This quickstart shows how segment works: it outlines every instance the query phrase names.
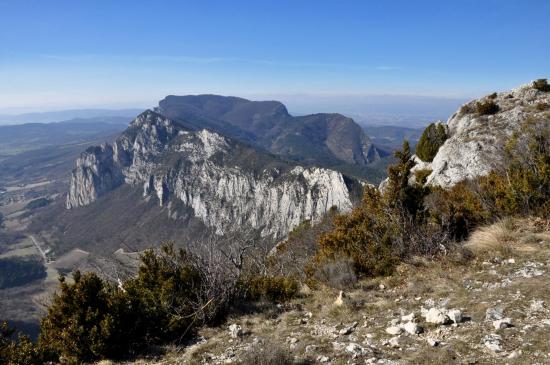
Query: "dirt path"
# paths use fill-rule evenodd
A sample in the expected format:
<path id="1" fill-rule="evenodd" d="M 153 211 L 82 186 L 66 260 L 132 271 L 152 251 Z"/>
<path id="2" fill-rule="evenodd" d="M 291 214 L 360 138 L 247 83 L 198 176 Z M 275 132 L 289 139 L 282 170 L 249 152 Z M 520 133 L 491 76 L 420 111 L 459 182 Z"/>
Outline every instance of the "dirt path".
<path id="1" fill-rule="evenodd" d="M 49 261 L 45 252 L 40 246 L 36 239 L 31 235 L 29 235 L 29 237 L 32 241 L 35 246 L 38 250 L 43 258 L 45 264 L 48 264 L 49 262 Z"/>

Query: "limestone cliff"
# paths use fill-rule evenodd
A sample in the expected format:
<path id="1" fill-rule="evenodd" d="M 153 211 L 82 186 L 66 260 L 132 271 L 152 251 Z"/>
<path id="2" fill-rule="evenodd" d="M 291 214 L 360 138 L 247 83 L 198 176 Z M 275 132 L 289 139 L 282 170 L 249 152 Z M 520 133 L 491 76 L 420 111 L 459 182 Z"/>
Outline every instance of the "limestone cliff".
<path id="1" fill-rule="evenodd" d="M 130 185 L 143 190 L 143 199 L 157 198 L 159 204 L 168 207 L 170 217 L 177 216 L 178 212 L 170 209 L 176 201 L 192 209 L 196 217 L 219 234 L 246 228 L 257 230 L 264 236 L 282 237 L 305 219 L 317 220 L 334 205 L 344 212 L 352 207 L 352 181 L 335 171 L 314 167 L 307 168 L 284 162 L 241 143 L 205 129 L 193 130 L 152 111 L 146 111 L 135 119 L 127 130 L 112 145 L 90 148 L 80 156 L 73 172 L 66 204 L 68 209 L 89 205 L 106 193 L 124 184 Z"/>

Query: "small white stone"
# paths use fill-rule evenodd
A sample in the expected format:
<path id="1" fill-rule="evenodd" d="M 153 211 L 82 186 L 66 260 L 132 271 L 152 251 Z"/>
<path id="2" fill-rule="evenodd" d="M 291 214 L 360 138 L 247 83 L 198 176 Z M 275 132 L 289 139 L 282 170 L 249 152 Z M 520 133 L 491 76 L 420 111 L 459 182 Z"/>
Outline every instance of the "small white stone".
<path id="1" fill-rule="evenodd" d="M 237 324 L 233 324 L 229 326 L 229 333 L 232 338 L 236 338 L 240 337 L 243 334 L 241 326 Z"/>
<path id="2" fill-rule="evenodd" d="M 439 324 L 444 324 L 448 322 L 449 321 L 449 317 L 445 314 L 444 315 L 443 311 L 437 308 L 430 308 L 430 309 L 426 314 L 426 320 L 428 323 Z"/>
<path id="3" fill-rule="evenodd" d="M 409 322 L 402 326 L 402 327 L 407 333 L 412 334 L 418 334 L 422 333 L 423 329 L 420 326 L 413 322 Z"/>
<path id="4" fill-rule="evenodd" d="M 512 326 L 512 322 L 511 318 L 505 318 L 494 321 L 493 324 L 494 328 L 498 330 L 507 328 Z"/>
<path id="5" fill-rule="evenodd" d="M 447 311 L 447 315 L 451 321 L 452 321 L 456 324 L 461 323 L 463 319 L 462 313 L 463 312 L 458 309 L 452 309 Z"/>
<path id="6" fill-rule="evenodd" d="M 397 326 L 393 326 L 386 328 L 385 332 L 391 335 L 398 335 L 402 333 L 403 331 L 403 329 L 401 327 Z"/>
<path id="7" fill-rule="evenodd" d="M 401 317 L 401 321 L 405 322 L 409 321 L 413 321 L 415 318 L 415 314 L 416 313 L 412 312 L 409 314 Z"/>

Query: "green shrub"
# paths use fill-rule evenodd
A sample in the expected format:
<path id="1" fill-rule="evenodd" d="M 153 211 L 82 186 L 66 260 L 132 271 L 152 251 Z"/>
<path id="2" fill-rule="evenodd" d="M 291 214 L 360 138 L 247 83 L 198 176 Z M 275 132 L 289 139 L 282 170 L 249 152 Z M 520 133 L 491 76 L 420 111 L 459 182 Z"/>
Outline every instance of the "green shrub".
<path id="1" fill-rule="evenodd" d="M 416 155 L 423 161 L 427 162 L 431 162 L 437 153 L 439 149 L 443 144 L 447 138 L 445 127 L 440 123 L 435 124 L 431 123 L 424 131 L 416 147 Z"/>
<path id="2" fill-rule="evenodd" d="M 248 293 L 248 297 L 255 300 L 262 299 L 267 299 L 274 302 L 282 302 L 287 301 L 297 295 L 299 288 L 298 282 L 292 278 L 281 276 L 264 276 L 262 277 L 255 277 L 243 282 L 244 288 Z"/>
<path id="3" fill-rule="evenodd" d="M 489 99 L 496 99 L 498 95 L 496 92 L 493 93 L 487 96 Z"/>
<path id="4" fill-rule="evenodd" d="M 538 79 L 533 82 L 533 87 L 539 91 L 548 92 L 550 91 L 550 84 L 548 84 L 547 79 Z"/>
<path id="5" fill-rule="evenodd" d="M 487 100 L 483 102 L 477 102 L 476 105 L 476 110 L 477 114 L 481 116 L 484 115 L 489 115 L 496 114 L 500 109 L 498 105 L 491 100 Z"/>
<path id="6" fill-rule="evenodd" d="M 415 173 L 415 181 L 420 184 L 424 185 L 426 182 L 428 177 L 432 172 L 432 170 L 430 169 L 422 169 L 420 170 L 416 170 Z"/>
<path id="7" fill-rule="evenodd" d="M 0 322 L 0 364 L 11 365 L 37 365 L 44 364 L 44 359 L 38 347 L 34 345 L 28 337 L 20 334 L 15 339 L 15 329 L 10 328 L 7 322 Z"/>
<path id="8" fill-rule="evenodd" d="M 548 120 L 531 119 L 524 122 L 520 130 L 513 135 L 506 147 L 506 165 L 503 171 L 493 171 L 490 175 L 477 179 L 481 196 L 485 204 L 492 213 L 499 216 L 514 215 L 541 215 L 546 217 L 550 216 L 550 124 Z"/>
<path id="9" fill-rule="evenodd" d="M 123 293 L 114 286 L 106 282 L 93 273 L 88 273 L 81 275 L 78 271 L 73 274 L 74 284 L 67 283 L 64 278 L 60 278 L 60 292 L 55 294 L 47 314 L 42 320 L 40 328 L 39 345 L 49 353 L 64 357 L 69 361 L 76 363 L 87 362 L 103 358 L 119 358 L 129 352 L 131 344 L 135 339 L 135 335 L 132 331 L 133 322 L 140 318 L 139 308 L 133 308 Z"/>

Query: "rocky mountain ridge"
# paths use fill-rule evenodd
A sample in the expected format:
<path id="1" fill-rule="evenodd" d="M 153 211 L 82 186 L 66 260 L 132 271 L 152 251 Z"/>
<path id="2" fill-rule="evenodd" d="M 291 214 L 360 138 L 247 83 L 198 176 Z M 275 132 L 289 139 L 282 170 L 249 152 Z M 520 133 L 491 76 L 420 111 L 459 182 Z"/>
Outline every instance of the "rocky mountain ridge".
<path id="1" fill-rule="evenodd" d="M 363 165 L 379 160 L 382 152 L 378 151 L 361 127 L 351 119 L 339 114 L 329 114 L 323 113 L 301 116 L 291 116 L 282 103 L 275 101 L 252 101 L 242 98 L 213 95 L 190 95 L 186 96 L 169 96 L 159 102 L 159 106 L 156 111 L 193 129 L 207 128 L 211 130 L 246 142 L 270 152 L 303 163 L 308 163 L 326 167 L 340 164 Z"/>
<path id="2" fill-rule="evenodd" d="M 492 170 L 500 167 L 503 161 L 505 145 L 514 132 L 519 130 L 523 122 L 531 118 L 550 120 L 548 109 L 550 104 L 550 93 L 537 89 L 530 83 L 507 92 L 494 93 L 483 98 L 471 101 L 463 105 L 460 110 L 453 114 L 446 123 L 448 138 L 438 151 L 431 163 L 422 162 L 414 169 L 428 169 L 433 170 L 427 179 L 427 184 L 445 187 L 450 187 L 463 180 L 486 175 Z M 480 115 L 476 110 L 478 103 L 494 103 L 498 109 L 492 114 Z"/>
<path id="3" fill-rule="evenodd" d="M 129 185 L 142 190 L 143 199 L 158 199 L 159 204 L 168 207 L 169 217 L 178 218 L 178 209 L 171 209 L 177 202 L 193 209 L 194 215 L 218 234 L 249 228 L 260 232 L 262 236 L 282 237 L 305 219 L 317 220 L 334 205 L 344 212 L 352 208 L 353 189 L 359 189 L 359 183 L 344 176 L 339 172 L 317 167 L 304 167 L 284 162 L 225 136 L 205 129 L 192 129 L 155 112 L 148 110 L 136 118 L 129 127 L 114 143 L 90 148 L 77 160 L 66 201 L 66 209 L 73 209 L 89 205 L 105 194 L 123 185 Z"/>

